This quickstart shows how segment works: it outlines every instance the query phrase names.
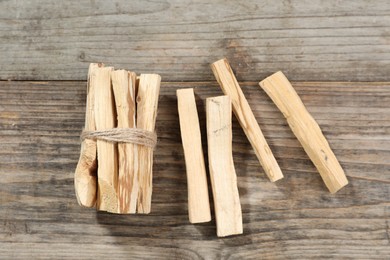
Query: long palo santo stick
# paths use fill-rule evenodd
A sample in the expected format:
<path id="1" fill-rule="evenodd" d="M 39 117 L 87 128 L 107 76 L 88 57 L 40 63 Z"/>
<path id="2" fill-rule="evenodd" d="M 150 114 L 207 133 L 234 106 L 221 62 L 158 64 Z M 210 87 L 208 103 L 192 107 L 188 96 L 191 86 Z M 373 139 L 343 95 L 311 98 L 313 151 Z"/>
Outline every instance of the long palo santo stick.
<path id="1" fill-rule="evenodd" d="M 243 233 L 241 208 L 237 184 L 237 179 L 233 161 L 232 152 L 231 100 L 229 96 L 219 96 L 221 97 L 209 98 L 206 101 L 207 133 L 210 176 L 213 192 L 217 229 L 217 235 L 220 237 Z"/>
<path id="2" fill-rule="evenodd" d="M 178 106 L 178 110 L 180 122 L 180 127 L 185 159 L 187 176 L 188 198 L 188 207 L 189 219 L 191 223 L 198 223 L 207 222 L 211 220 L 210 208 L 206 172 L 201 139 L 201 135 L 198 116 L 193 88 L 181 89 L 177 90 Z"/>
<path id="3" fill-rule="evenodd" d="M 159 92 L 160 88 L 161 77 L 156 74 L 141 74 L 139 82 L 137 98 L 137 128 L 149 131 L 154 131 L 157 113 Z M 149 214 L 151 210 L 152 187 L 153 167 L 153 148 L 142 146 L 138 146 L 138 171 L 139 187 L 137 211 L 139 213 Z"/>
<path id="4" fill-rule="evenodd" d="M 325 183 L 331 193 L 334 193 L 349 183 L 337 159 L 331 149 L 319 126 L 309 113 L 296 92 L 288 80 L 283 73 L 279 71 L 259 83 L 261 87 L 270 97 L 286 118 L 289 125 L 293 132 L 316 167 Z"/>
<path id="5" fill-rule="evenodd" d="M 75 189 L 76 195 L 79 205 L 87 207 L 93 207 L 96 202 L 96 193 L 97 189 L 96 182 L 96 156 L 97 152 L 96 141 L 94 140 L 85 139 L 82 143 L 79 161 L 76 168 L 74 180 L 75 182 Z M 93 131 L 96 129 L 95 125 L 94 106 L 94 102 L 96 79 L 95 81 L 96 74 L 95 72 L 97 68 L 103 66 L 103 64 L 90 63 L 88 74 L 87 91 L 86 111 L 84 131 Z"/>
<path id="6" fill-rule="evenodd" d="M 119 143 L 118 148 L 119 160 L 118 195 L 118 213 L 136 213 L 136 208 L 138 193 L 138 182 L 136 164 L 134 164 L 136 154 L 135 150 L 137 146 L 130 143 Z M 123 70 L 119 70 L 111 72 L 111 77 L 114 94 L 117 113 L 118 124 L 118 128 L 133 128 L 136 126 L 135 117 L 136 110 L 135 99 L 135 88 L 136 74 L 134 73 Z"/>
<path id="7" fill-rule="evenodd" d="M 277 162 L 266 141 L 253 113 L 240 87 L 228 62 L 226 59 L 222 59 L 210 65 L 214 74 L 224 94 L 230 96 L 233 104 L 233 110 L 239 122 L 252 146 L 256 154 L 256 155 L 269 179 L 273 182 L 283 178 L 283 175 Z"/>
<path id="8" fill-rule="evenodd" d="M 97 140 L 98 164 L 98 185 L 97 208 L 99 210 L 118 213 L 117 182 L 118 175 L 117 144 L 112 143 L 101 140 Z M 95 114 L 96 130 L 108 130 L 116 127 L 115 108 L 111 85 L 110 75 L 113 68 L 111 67 L 97 69 L 96 74 L 95 105 Z"/>

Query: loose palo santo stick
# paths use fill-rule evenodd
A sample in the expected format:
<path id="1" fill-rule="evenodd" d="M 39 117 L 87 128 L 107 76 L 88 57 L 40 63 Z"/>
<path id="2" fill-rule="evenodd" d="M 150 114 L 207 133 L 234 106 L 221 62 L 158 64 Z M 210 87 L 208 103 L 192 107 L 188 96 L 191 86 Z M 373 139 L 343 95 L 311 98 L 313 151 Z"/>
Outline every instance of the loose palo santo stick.
<path id="1" fill-rule="evenodd" d="M 82 141 L 80 156 L 75 172 L 75 176 L 74 176 L 76 196 L 79 204 L 86 207 L 93 207 L 96 202 L 96 193 L 97 189 L 96 182 L 96 156 L 97 152 L 96 141 L 92 140 L 86 139 Z M 93 131 L 97 128 L 95 126 L 94 105 L 95 90 L 96 80 L 96 76 L 95 72 L 98 67 L 103 67 L 103 64 L 90 63 L 88 74 L 87 93 L 86 111 L 85 122 L 85 126 L 84 131 Z"/>
<path id="2" fill-rule="evenodd" d="M 325 183 L 331 193 L 334 193 L 349 183 L 339 163 L 331 149 L 319 126 L 309 113 L 296 92 L 288 80 L 283 73 L 279 71 L 259 83 L 261 87 L 270 97 L 286 118 L 289 125 L 293 132 L 316 167 Z"/>
<path id="3" fill-rule="evenodd" d="M 217 235 L 220 237 L 243 233 L 241 208 L 237 184 L 237 179 L 233 161 L 232 152 L 231 106 L 231 100 L 229 96 L 219 96 L 221 97 L 209 98 L 206 101 L 207 131 L 210 176 L 213 192 L 217 229 Z"/>
<path id="4" fill-rule="evenodd" d="M 185 159 L 187 176 L 188 198 L 188 205 L 189 219 L 191 223 L 198 223 L 207 222 L 211 220 L 208 189 L 205 165 L 204 161 L 199 122 L 193 88 L 181 89 L 177 90 L 178 106 L 178 110 L 180 122 L 180 127 Z"/>
<path id="5" fill-rule="evenodd" d="M 230 96 L 233 106 L 233 110 L 239 122 L 252 146 L 256 154 L 256 155 L 269 179 L 273 182 L 283 178 L 283 175 L 276 160 L 269 147 L 250 107 L 240 87 L 228 62 L 226 59 L 222 59 L 210 65 L 214 74 L 224 94 Z"/>
<path id="6" fill-rule="evenodd" d="M 136 209 L 138 193 L 138 182 L 136 165 L 133 161 L 137 161 L 136 154 L 137 156 L 136 148 L 137 149 L 136 145 L 129 143 L 118 143 L 119 165 L 118 190 L 118 213 L 136 213 Z M 118 128 L 135 128 L 136 126 L 135 118 L 136 114 L 135 95 L 135 88 L 136 74 L 134 73 L 123 70 L 119 70 L 111 72 L 111 77 L 115 100 L 118 123 Z"/>
<path id="7" fill-rule="evenodd" d="M 155 126 L 158 104 L 158 100 L 160 88 L 161 77 L 156 74 L 140 74 L 137 98 L 137 128 L 153 132 L 155 130 Z M 138 146 L 138 171 L 139 187 L 137 211 L 139 213 L 149 214 L 151 210 L 152 187 L 153 155 L 153 148 L 142 146 Z"/>
<path id="8" fill-rule="evenodd" d="M 112 143 L 101 140 L 97 140 L 98 166 L 98 185 L 97 208 L 99 210 L 118 213 L 117 183 L 118 171 L 117 144 Z M 114 69 L 111 67 L 97 69 L 96 74 L 95 103 L 94 112 L 95 110 L 95 116 L 96 130 L 108 130 L 116 127 L 116 120 L 114 100 L 111 87 L 110 73 Z"/>

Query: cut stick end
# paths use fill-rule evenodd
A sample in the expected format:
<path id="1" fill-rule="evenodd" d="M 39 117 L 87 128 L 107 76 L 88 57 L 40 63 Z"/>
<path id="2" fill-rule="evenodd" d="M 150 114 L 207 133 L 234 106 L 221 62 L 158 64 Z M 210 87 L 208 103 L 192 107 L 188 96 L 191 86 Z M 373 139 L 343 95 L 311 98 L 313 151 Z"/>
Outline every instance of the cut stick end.
<path id="1" fill-rule="evenodd" d="M 224 104 L 227 103 L 231 103 L 231 99 L 230 96 L 225 95 L 221 95 L 223 96 L 210 97 L 206 99 L 206 106 L 208 102 L 208 104 L 210 104 L 214 103 L 218 105 L 222 103 Z"/>
<path id="2" fill-rule="evenodd" d="M 157 81 L 161 81 L 161 76 L 158 74 L 140 74 L 140 76 L 136 78 L 138 79 L 136 80 L 141 80 L 143 78 L 153 79 L 153 78 L 157 80 Z"/>
<path id="3" fill-rule="evenodd" d="M 100 68 L 105 66 L 104 63 L 90 63 L 93 64 Z"/>
<path id="4" fill-rule="evenodd" d="M 243 234 L 242 230 L 241 232 L 232 233 L 230 234 L 231 233 L 227 234 L 218 234 L 217 232 L 217 236 L 221 238 L 230 236 Z"/>
<path id="5" fill-rule="evenodd" d="M 226 230 L 220 231 L 217 230 L 217 236 L 220 237 L 226 237 L 230 236 L 243 234 L 243 229 L 242 225 L 238 227 L 237 226 L 235 230 L 231 230 L 227 231 Z"/>
<path id="6" fill-rule="evenodd" d="M 79 177 L 75 177 L 75 185 L 76 197 L 79 205 L 81 206 L 90 208 L 95 206 L 96 204 L 96 177 L 88 176 L 77 176 Z"/>
<path id="7" fill-rule="evenodd" d="M 106 211 L 112 213 L 118 213 L 118 200 L 115 188 L 103 180 L 98 180 L 98 186 L 99 186 L 98 190 L 98 194 L 97 209 L 101 211 Z"/>
<path id="8" fill-rule="evenodd" d="M 228 63 L 228 61 L 226 57 L 223 58 L 218 60 L 210 64 L 211 68 L 212 67 L 218 64 L 224 63 Z"/>
<path id="9" fill-rule="evenodd" d="M 274 73 L 263 80 L 259 82 L 260 87 L 264 89 L 267 86 L 265 85 L 267 81 L 274 78 L 278 78 L 288 80 L 284 73 L 282 71 L 278 71 Z"/>
<path id="10" fill-rule="evenodd" d="M 271 176 L 269 176 L 269 178 L 271 182 L 275 182 L 284 178 L 284 177 L 280 169 L 278 169 L 277 173 Z"/>
<path id="11" fill-rule="evenodd" d="M 350 183 L 348 181 L 344 174 L 342 179 L 340 180 L 337 181 L 339 182 L 334 182 L 330 185 L 328 185 L 328 188 L 331 194 L 335 194 L 336 193 L 341 189 Z"/>
<path id="12" fill-rule="evenodd" d="M 92 72 L 90 71 L 96 68 L 101 68 L 105 66 L 103 63 L 90 63 L 89 66 L 89 72 Z"/>
<path id="13" fill-rule="evenodd" d="M 220 78 L 221 70 L 225 70 L 227 67 L 229 72 L 230 70 L 231 72 L 231 67 L 226 57 L 216 61 L 210 64 L 210 66 L 213 72 L 215 77 L 221 86 L 222 82 L 220 82 Z"/>
<path id="14" fill-rule="evenodd" d="M 194 91 L 193 88 L 189 88 L 185 89 L 177 89 L 176 94 L 177 97 L 182 96 L 194 95 Z"/>
<path id="15" fill-rule="evenodd" d="M 191 224 L 196 224 L 210 222 L 211 220 L 211 215 L 207 216 L 197 217 L 193 217 L 191 218 L 190 216 L 189 220 Z"/>

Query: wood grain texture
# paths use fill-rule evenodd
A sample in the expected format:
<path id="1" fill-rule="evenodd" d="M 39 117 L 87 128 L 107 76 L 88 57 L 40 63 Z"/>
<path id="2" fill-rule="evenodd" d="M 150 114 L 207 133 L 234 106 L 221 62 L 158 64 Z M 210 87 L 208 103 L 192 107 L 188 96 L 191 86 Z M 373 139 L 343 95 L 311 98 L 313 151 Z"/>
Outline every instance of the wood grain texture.
<path id="1" fill-rule="evenodd" d="M 207 179 L 206 169 L 203 150 L 202 147 L 202 141 L 196 102 L 193 88 L 187 88 L 185 89 L 178 89 L 176 93 L 177 97 L 178 111 L 180 126 L 181 139 L 183 147 L 184 156 L 186 167 L 187 184 L 188 194 L 188 209 L 189 221 L 192 223 L 201 223 L 211 221 L 211 217 Z"/>
<path id="2" fill-rule="evenodd" d="M 282 114 L 255 82 L 239 82 L 285 175 L 281 182 L 271 183 L 259 167 L 257 159 L 238 122 L 233 117 L 233 151 L 243 216 L 244 235 L 218 239 L 215 233 L 215 222 L 193 225 L 188 222 L 187 193 L 184 158 L 180 140 L 179 122 L 177 112 L 176 88 L 195 88 L 202 135 L 205 136 L 205 98 L 222 94 L 216 82 L 182 83 L 162 83 L 156 127 L 159 141 L 155 151 L 153 193 L 153 212 L 148 215 L 114 215 L 80 207 L 74 195 L 73 175 L 79 156 L 81 130 L 84 124 L 86 92 L 86 82 L 0 82 L 0 259 L 90 259 L 105 258 L 204 259 L 272 259 L 343 258 L 366 259 L 386 259 L 390 253 L 390 161 L 390 83 L 341 83 L 291 82 L 309 111 L 317 121 L 346 173 L 350 184 L 334 195 L 329 194 L 316 169 L 287 125 Z M 205 141 L 202 150 L 207 150 Z"/>
<path id="3" fill-rule="evenodd" d="M 82 141 L 80 152 L 80 157 L 76 167 L 74 179 L 75 185 L 75 193 L 79 204 L 86 207 L 94 207 L 96 203 L 97 195 L 97 147 L 96 140 L 86 139 Z M 94 111 L 95 96 L 96 74 L 94 70 L 100 66 L 104 66 L 101 64 L 91 63 L 89 67 L 88 74 L 87 89 L 86 110 L 84 131 L 96 131 Z"/>
<path id="4" fill-rule="evenodd" d="M 213 192 L 215 216 L 217 232 L 218 237 L 224 237 L 234 235 L 242 234 L 243 232 L 241 207 L 237 185 L 237 178 L 233 160 L 232 149 L 232 106 L 230 96 L 225 96 L 211 97 L 206 99 L 206 119 L 209 166 L 210 178 Z"/>
<path id="5" fill-rule="evenodd" d="M 266 0 L 262 1 L 250 0 L 240 4 L 232 0 L 201 1 L 175 0 L 149 1 L 116 1 L 88 0 L 55 2 L 50 0 L 32 1 L 9 0 L 0 2 L 0 79 L 45 80 L 85 80 L 89 62 L 103 62 L 118 68 L 128 68 L 140 73 L 158 73 L 167 81 L 197 81 L 214 80 L 207 64 L 226 56 L 232 63 L 239 81 L 258 81 L 278 70 L 284 71 L 290 80 L 349 81 L 390 81 L 390 2 L 386 0 L 362 0 L 350 1 L 328 0 Z"/>
<path id="6" fill-rule="evenodd" d="M 138 163 L 137 152 L 138 149 L 136 145 L 129 143 L 118 143 L 118 163 L 119 167 L 118 172 L 118 213 L 136 213 L 137 200 L 138 196 L 138 171 L 137 167 Z M 117 117 L 117 128 L 136 128 L 136 98 L 135 94 L 136 74 L 125 70 L 118 70 L 111 72 L 111 79 L 115 102 Z"/>
<path id="7" fill-rule="evenodd" d="M 97 210 L 106 211 L 118 214 L 118 148 L 116 143 L 113 143 L 102 140 L 97 140 L 97 154 L 98 166 L 97 170 L 98 178 L 98 185 L 96 206 Z M 114 69 L 111 67 L 104 67 L 95 69 L 96 76 L 94 114 L 95 112 L 95 118 L 96 130 L 108 130 L 116 127 L 117 123 L 115 105 L 111 81 L 111 73 Z"/>
<path id="8" fill-rule="evenodd" d="M 318 170 L 325 184 L 331 193 L 334 193 L 349 183 L 343 170 L 328 143 L 316 121 L 309 113 L 289 81 L 280 70 L 268 77 L 259 83 L 260 87 L 265 91 L 282 113 L 286 119 L 289 126 L 294 134 L 300 142 L 311 160 Z"/>
<path id="9" fill-rule="evenodd" d="M 295 136 L 296 136 L 309 157 L 318 170 L 326 186 L 331 193 L 335 193 L 343 187 L 348 184 L 344 171 L 329 145 L 320 128 L 317 123 L 307 110 L 301 99 L 296 92 L 282 71 L 278 71 L 260 82 L 259 85 L 265 91 L 282 113 Z"/>
<path id="10" fill-rule="evenodd" d="M 140 74 L 136 100 L 137 104 L 136 114 L 137 120 L 137 128 L 148 131 L 155 132 L 155 128 L 158 109 L 158 103 L 160 90 L 161 78 L 159 74 Z M 138 172 L 138 185 L 139 183 L 137 206 L 137 212 L 147 214 L 151 213 L 153 169 L 153 155 L 154 149 L 146 146 L 138 146 L 138 152 L 137 156 L 138 162 L 137 166 Z"/>

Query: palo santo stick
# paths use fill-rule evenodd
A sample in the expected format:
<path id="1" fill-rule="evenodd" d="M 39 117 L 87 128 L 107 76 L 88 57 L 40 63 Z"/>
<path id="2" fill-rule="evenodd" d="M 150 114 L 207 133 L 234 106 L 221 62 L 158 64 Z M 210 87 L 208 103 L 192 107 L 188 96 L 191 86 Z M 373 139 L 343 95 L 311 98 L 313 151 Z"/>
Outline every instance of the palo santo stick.
<path id="1" fill-rule="evenodd" d="M 158 100 L 160 88 L 161 77 L 156 74 L 141 74 L 139 82 L 137 98 L 137 128 L 154 132 L 158 105 Z M 146 214 L 150 213 L 151 209 L 153 166 L 153 149 L 149 147 L 139 146 L 138 149 L 138 170 L 139 188 L 138 199 L 137 212 Z"/>
<path id="2" fill-rule="evenodd" d="M 86 207 L 93 207 L 96 202 L 96 193 L 97 189 L 96 182 L 96 159 L 97 149 L 95 140 L 85 139 L 81 145 L 80 157 L 75 172 L 75 176 L 74 176 L 76 196 L 79 204 Z M 90 63 L 88 74 L 86 110 L 85 123 L 84 131 L 93 131 L 97 128 L 95 126 L 94 105 L 94 101 L 96 80 L 95 79 L 96 75 L 95 72 L 98 67 L 103 67 L 103 64 Z"/>
<path id="3" fill-rule="evenodd" d="M 331 149 L 319 126 L 309 113 L 296 92 L 288 80 L 283 73 L 279 71 L 259 83 L 261 87 L 270 97 L 286 118 L 289 125 L 293 132 L 316 167 L 325 183 L 331 193 L 334 193 L 349 183 L 339 163 Z"/>
<path id="4" fill-rule="evenodd" d="M 237 179 L 233 161 L 232 152 L 231 106 L 231 100 L 229 96 L 219 96 L 221 97 L 207 98 L 206 103 L 207 129 L 208 150 L 210 174 L 213 192 L 217 229 L 217 235 L 220 237 L 243 233 L 241 208 L 237 184 Z"/>
<path id="5" fill-rule="evenodd" d="M 98 166 L 98 185 L 97 208 L 99 210 L 118 213 L 117 183 L 118 173 L 117 145 L 116 144 L 100 140 L 97 140 Z M 116 127 L 116 119 L 113 95 L 111 85 L 110 74 L 113 68 L 111 67 L 97 69 L 96 74 L 95 103 L 95 116 L 96 130 L 108 130 Z"/>
<path id="6" fill-rule="evenodd" d="M 181 89 L 177 90 L 178 105 L 178 109 L 180 124 L 181 135 L 183 146 L 186 165 L 188 194 L 188 205 L 189 221 L 192 223 L 198 223 L 207 222 L 211 220 L 210 208 L 208 190 L 206 172 L 201 139 L 201 135 L 197 110 L 193 88 Z"/>
<path id="7" fill-rule="evenodd" d="M 250 107 L 240 87 L 228 62 L 226 59 L 222 59 L 210 65 L 214 74 L 224 94 L 230 96 L 233 106 L 233 110 L 239 122 L 252 146 L 256 154 L 256 155 L 269 179 L 273 182 L 283 178 L 283 175 L 278 164 L 267 143 L 262 132 Z"/>
<path id="8" fill-rule="evenodd" d="M 136 213 L 136 208 L 138 192 L 138 184 L 137 171 L 134 163 L 136 155 L 136 145 L 129 143 L 119 143 L 118 146 L 119 161 L 118 159 L 119 166 L 118 189 L 119 192 L 118 197 L 118 213 Z M 135 115 L 136 111 L 135 98 L 135 86 L 136 74 L 134 73 L 123 70 L 111 71 L 111 75 L 116 107 L 118 123 L 118 128 L 136 128 Z"/>

